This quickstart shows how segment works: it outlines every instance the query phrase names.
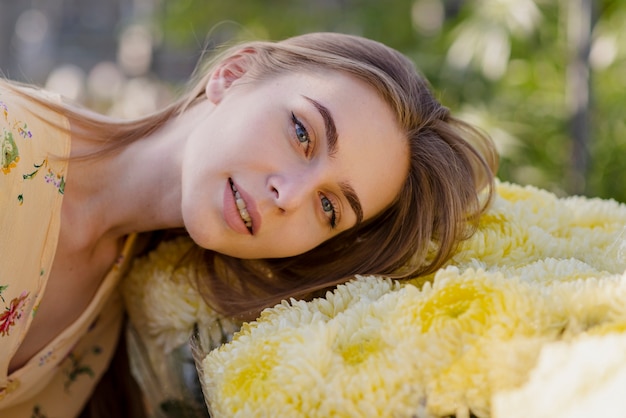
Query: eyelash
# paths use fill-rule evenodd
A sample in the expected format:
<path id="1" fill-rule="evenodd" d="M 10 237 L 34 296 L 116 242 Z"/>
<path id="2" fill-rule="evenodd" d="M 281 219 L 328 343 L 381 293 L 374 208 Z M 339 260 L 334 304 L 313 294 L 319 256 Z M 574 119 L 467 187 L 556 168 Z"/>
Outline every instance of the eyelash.
<path id="1" fill-rule="evenodd" d="M 335 229 L 337 222 L 337 211 L 336 207 L 328 197 L 322 194 L 320 196 L 320 200 L 322 203 L 322 209 L 325 215 L 330 214 L 328 218 L 331 229 Z M 328 212 L 325 208 L 327 201 L 329 206 L 328 208 Z"/>
<path id="2" fill-rule="evenodd" d="M 295 137 L 299 147 L 303 147 L 304 148 L 305 156 L 309 156 L 311 149 L 312 143 L 313 143 L 307 130 L 303 123 L 297 118 L 293 112 L 291 114 L 291 119 L 294 125 L 294 131 Z M 307 144 L 304 147 L 303 144 Z M 304 138 L 301 137 L 304 136 Z"/>
<path id="3" fill-rule="evenodd" d="M 304 150 L 306 156 L 309 156 L 311 151 L 312 141 L 306 128 L 302 122 L 297 118 L 293 112 L 291 114 L 291 119 L 294 125 L 294 134 L 300 148 L 306 143 Z M 320 194 L 320 201 L 322 205 L 322 209 L 325 215 L 329 214 L 328 218 L 331 229 L 335 228 L 337 223 L 338 213 L 336 206 L 333 203 L 327 196 Z"/>

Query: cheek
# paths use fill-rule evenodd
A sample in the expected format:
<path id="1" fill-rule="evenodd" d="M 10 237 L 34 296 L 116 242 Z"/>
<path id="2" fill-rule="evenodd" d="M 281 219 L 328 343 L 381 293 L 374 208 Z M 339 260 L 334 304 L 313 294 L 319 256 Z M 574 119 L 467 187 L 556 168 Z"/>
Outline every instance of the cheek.
<path id="1" fill-rule="evenodd" d="M 205 213 L 202 213 L 202 206 L 197 198 L 195 198 L 193 194 L 185 193 L 184 192 L 181 204 L 181 209 L 183 224 L 192 239 L 200 246 L 204 248 L 208 248 L 209 236 L 208 232 L 211 228 L 207 221 L 210 219 Z"/>
<path id="2" fill-rule="evenodd" d="M 286 233 L 278 240 L 277 245 L 289 256 L 300 255 L 313 249 L 333 237 L 330 227 L 327 228 L 318 224 L 311 224 L 306 222 L 298 225 L 291 225 L 286 228 Z"/>

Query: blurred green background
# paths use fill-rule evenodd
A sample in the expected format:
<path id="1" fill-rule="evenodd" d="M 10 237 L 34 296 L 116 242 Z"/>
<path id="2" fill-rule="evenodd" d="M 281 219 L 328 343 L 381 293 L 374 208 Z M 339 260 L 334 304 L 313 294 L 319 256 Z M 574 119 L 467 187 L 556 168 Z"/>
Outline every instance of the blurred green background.
<path id="1" fill-rule="evenodd" d="M 626 188 L 621 185 L 626 176 L 626 118 L 621 114 L 626 105 L 626 3 L 621 0 L 301 0 L 113 0 L 109 1 L 69 0 L 26 1 L 0 0 L 0 68 L 6 76 L 47 86 L 103 112 L 129 117 L 150 111 L 171 99 L 189 77 L 202 51 L 229 42 L 261 38 L 275 40 L 311 31 L 336 31 L 366 36 L 390 45 L 408 55 L 429 80 L 441 101 L 460 117 L 481 127 L 493 137 L 501 154 L 500 179 L 534 185 L 562 194 L 581 194 L 626 201 Z"/>

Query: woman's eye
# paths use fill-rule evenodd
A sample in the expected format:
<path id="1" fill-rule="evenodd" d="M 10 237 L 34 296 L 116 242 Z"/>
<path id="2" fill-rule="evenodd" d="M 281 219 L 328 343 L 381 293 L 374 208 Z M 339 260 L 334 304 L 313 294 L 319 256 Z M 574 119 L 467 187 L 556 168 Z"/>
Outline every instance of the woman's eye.
<path id="1" fill-rule="evenodd" d="M 328 217 L 331 228 L 335 228 L 336 224 L 336 210 L 330 199 L 323 195 L 321 195 L 321 202 L 322 208 L 326 216 Z"/>
<path id="2" fill-rule="evenodd" d="M 300 120 L 292 113 L 292 120 L 294 127 L 296 138 L 300 146 L 304 148 L 306 154 L 308 155 L 309 148 L 311 144 L 311 140 L 308 132 Z"/>

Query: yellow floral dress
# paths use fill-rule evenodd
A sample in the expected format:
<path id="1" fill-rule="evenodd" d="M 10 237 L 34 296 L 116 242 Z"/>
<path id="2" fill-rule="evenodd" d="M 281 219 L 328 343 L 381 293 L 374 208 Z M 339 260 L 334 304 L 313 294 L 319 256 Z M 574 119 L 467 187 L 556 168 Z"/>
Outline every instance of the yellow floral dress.
<path id="1" fill-rule="evenodd" d="M 9 373 L 9 363 L 26 335 L 45 290 L 56 249 L 61 219 L 61 208 L 67 171 L 67 161 L 70 151 L 70 135 L 54 126 L 67 127 L 67 118 L 28 102 L 9 91 L 0 82 L 0 232 L 0 416 L 14 418 L 29 417 L 75 417 L 80 413 L 100 377 L 107 367 L 114 351 L 122 324 L 123 308 L 117 285 L 135 237 L 129 238 L 118 261 L 102 283 L 91 303 L 78 319 L 20 368 Z"/>

